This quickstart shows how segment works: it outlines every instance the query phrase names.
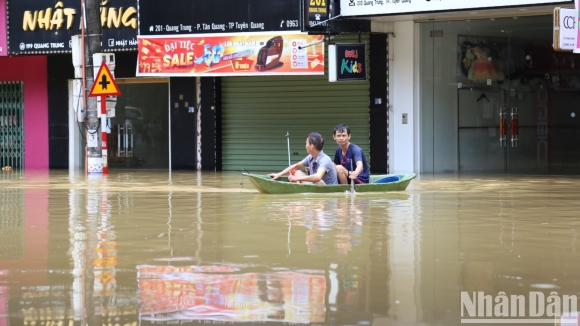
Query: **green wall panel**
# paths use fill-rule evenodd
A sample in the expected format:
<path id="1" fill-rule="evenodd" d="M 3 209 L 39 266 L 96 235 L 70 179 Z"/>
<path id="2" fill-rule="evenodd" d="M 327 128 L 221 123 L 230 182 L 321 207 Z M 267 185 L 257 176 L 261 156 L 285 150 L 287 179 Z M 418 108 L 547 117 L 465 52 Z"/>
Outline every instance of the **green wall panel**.
<path id="1" fill-rule="evenodd" d="M 244 168 L 253 172 L 273 172 L 281 170 L 288 166 L 288 157 L 286 131 L 290 133 L 291 164 L 295 163 L 306 156 L 305 143 L 308 133 L 315 131 L 321 133 L 325 139 L 324 151 L 333 158 L 337 145 L 332 138 L 333 128 L 338 124 L 343 123 L 349 125 L 352 135 L 351 142 L 356 143 L 364 150 L 370 165 L 369 148 L 369 82 L 353 82 L 329 83 L 327 71 L 323 76 L 265 76 L 227 77 L 222 79 L 222 170 L 227 171 L 240 171 Z M 331 41 L 345 43 L 358 42 L 358 34 L 346 35 Z M 362 40 L 368 44 L 368 35 L 362 34 Z M 369 49 L 367 44 L 367 62 Z"/>

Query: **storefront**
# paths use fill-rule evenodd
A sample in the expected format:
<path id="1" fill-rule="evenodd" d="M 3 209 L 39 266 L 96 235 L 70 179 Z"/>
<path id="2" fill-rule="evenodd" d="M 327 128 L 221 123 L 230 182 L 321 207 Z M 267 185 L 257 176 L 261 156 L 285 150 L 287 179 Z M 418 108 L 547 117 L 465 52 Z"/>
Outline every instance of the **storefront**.
<path id="1" fill-rule="evenodd" d="M 446 11 L 452 8 L 442 8 L 453 3 L 425 5 L 420 8 L 398 6 L 398 13 L 410 14 L 407 21 L 393 22 L 395 16 L 370 18 L 375 26 L 380 25 L 394 31 L 391 81 L 394 86 L 392 105 L 393 109 L 391 138 L 397 140 L 392 145 L 393 151 L 390 162 L 394 172 L 411 171 L 423 173 L 548 174 L 579 174 L 580 152 L 575 145 L 579 136 L 576 130 L 580 124 L 574 102 L 580 91 L 580 74 L 576 66 L 576 56 L 570 52 L 557 52 L 553 50 L 553 11 L 556 6 L 573 7 L 573 1 L 517 1 L 496 2 L 492 8 L 481 8 L 481 4 L 464 5 L 463 11 Z M 369 14 L 363 8 L 359 8 L 356 16 Z M 409 123 L 404 123 L 403 114 L 409 114 Z"/>
<path id="2" fill-rule="evenodd" d="M 199 142 L 202 162 L 214 161 L 202 165 L 203 170 L 209 167 L 229 171 L 240 171 L 244 168 L 255 171 L 271 171 L 287 167 L 289 159 L 293 163 L 305 157 L 304 142 L 309 132 L 318 131 L 326 138 L 325 151 L 333 156 L 336 145 L 332 137 L 333 128 L 340 123 L 348 124 L 353 134 L 352 141 L 361 147 L 369 156 L 371 170 L 378 172 L 387 172 L 387 62 L 386 34 L 370 34 L 370 24 L 366 21 L 355 26 L 356 33 L 346 32 L 331 40 L 319 35 L 309 35 L 300 30 L 300 16 L 301 0 L 290 2 L 281 0 L 279 5 L 238 5 L 251 10 L 212 10 L 213 2 L 191 3 L 187 9 L 174 0 L 161 4 L 155 1 L 140 1 L 139 76 L 148 77 L 156 76 L 198 78 L 202 84 L 197 118 L 203 134 Z M 328 43 L 366 43 L 366 55 L 363 59 L 368 68 L 366 81 L 334 83 L 328 82 Z M 201 22 L 195 25 L 187 25 L 191 21 Z M 201 12 L 212 14 L 196 17 Z M 264 12 L 265 7 L 277 9 Z"/>
<path id="3" fill-rule="evenodd" d="M 328 67 L 322 75 L 288 76 L 234 77 L 224 77 L 221 82 L 222 132 L 222 170 L 240 171 L 244 168 L 263 171 L 278 171 L 288 166 L 288 159 L 293 164 L 301 160 L 307 155 L 304 146 L 307 135 L 314 131 L 321 133 L 325 139 L 324 151 L 333 158 L 336 145 L 332 137 L 334 126 L 343 123 L 350 126 L 352 134 L 351 141 L 361 147 L 365 153 L 369 153 L 370 138 L 369 113 L 369 81 L 341 83 L 332 83 L 328 81 Z M 358 34 L 344 34 L 335 42 L 354 43 L 358 42 Z M 290 139 L 290 158 L 288 154 L 287 131 Z M 362 40 L 368 44 L 370 34 L 365 34 Z M 328 54 L 328 47 L 324 46 L 324 51 Z"/>

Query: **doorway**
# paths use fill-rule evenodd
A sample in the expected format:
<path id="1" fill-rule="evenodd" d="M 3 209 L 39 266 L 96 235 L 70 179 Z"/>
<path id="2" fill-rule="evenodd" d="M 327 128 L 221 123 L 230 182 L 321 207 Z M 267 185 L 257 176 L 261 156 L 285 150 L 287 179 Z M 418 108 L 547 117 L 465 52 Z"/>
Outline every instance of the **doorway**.
<path id="1" fill-rule="evenodd" d="M 580 73 L 575 67 L 575 56 L 571 53 L 553 51 L 553 29 L 551 16 L 539 16 L 467 21 L 426 23 L 421 30 L 422 39 L 421 70 L 426 73 L 421 83 L 422 119 L 422 167 L 423 172 L 539 174 L 580 174 L 580 148 L 575 145 L 579 140 L 580 117 L 574 104 L 580 97 Z"/>
<path id="2" fill-rule="evenodd" d="M 167 79 L 118 79 L 117 82 L 122 94 L 117 99 L 115 110 L 115 117 L 111 119 L 109 139 L 109 169 L 123 168 L 140 169 L 165 169 L 169 167 L 169 123 L 168 112 L 169 84 Z"/>

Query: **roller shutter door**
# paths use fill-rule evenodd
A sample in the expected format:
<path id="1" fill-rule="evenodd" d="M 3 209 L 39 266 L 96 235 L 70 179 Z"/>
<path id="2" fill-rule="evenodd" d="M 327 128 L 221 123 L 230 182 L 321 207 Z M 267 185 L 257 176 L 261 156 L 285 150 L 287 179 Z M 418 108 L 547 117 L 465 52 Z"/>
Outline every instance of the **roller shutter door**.
<path id="1" fill-rule="evenodd" d="M 244 168 L 252 172 L 267 171 L 278 171 L 288 166 L 288 155 L 286 133 L 290 134 L 290 151 L 292 164 L 306 157 L 305 142 L 308 133 L 315 131 L 321 133 L 325 139 L 324 151 L 333 158 L 337 144 L 332 138 L 333 128 L 338 124 L 343 123 L 349 125 L 352 135 L 351 142 L 356 143 L 364 150 L 370 165 L 369 148 L 369 86 L 368 79 L 364 82 L 344 82 L 329 83 L 327 71 L 324 76 L 264 76 L 230 77 L 222 78 L 222 170 L 227 171 L 240 171 Z M 346 34 L 336 38 L 331 42 L 342 43 L 358 42 L 358 34 Z M 367 63 L 369 50 L 368 45 L 368 35 L 362 34 L 362 41 L 367 43 Z"/>

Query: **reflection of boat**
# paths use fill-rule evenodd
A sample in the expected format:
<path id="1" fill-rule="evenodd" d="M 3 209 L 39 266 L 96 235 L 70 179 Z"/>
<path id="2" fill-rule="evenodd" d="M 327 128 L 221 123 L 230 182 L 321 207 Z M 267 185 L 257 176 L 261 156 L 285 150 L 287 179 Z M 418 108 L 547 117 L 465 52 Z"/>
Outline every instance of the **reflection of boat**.
<path id="1" fill-rule="evenodd" d="M 351 190 L 351 185 L 326 185 L 289 183 L 285 177 L 278 180 L 273 180 L 266 175 L 261 175 L 243 172 L 243 175 L 248 177 L 251 183 L 262 193 L 277 194 L 306 193 L 339 193 Z M 415 178 L 416 174 L 400 174 L 396 175 L 377 175 L 371 176 L 371 183 L 367 184 L 358 184 L 354 187 L 356 192 L 377 192 L 402 191 L 406 189 L 411 180 Z M 385 180 L 388 182 L 376 182 L 380 180 Z"/>

